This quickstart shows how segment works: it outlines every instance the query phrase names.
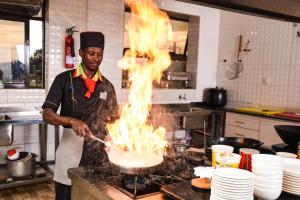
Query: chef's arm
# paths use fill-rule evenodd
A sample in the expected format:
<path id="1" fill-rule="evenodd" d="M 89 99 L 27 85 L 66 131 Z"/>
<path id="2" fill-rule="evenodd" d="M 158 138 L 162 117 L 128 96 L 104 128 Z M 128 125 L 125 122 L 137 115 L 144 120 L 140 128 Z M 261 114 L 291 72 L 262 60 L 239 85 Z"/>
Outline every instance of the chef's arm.
<path id="1" fill-rule="evenodd" d="M 43 113 L 43 120 L 48 123 L 54 125 L 61 125 L 69 127 L 72 127 L 76 134 L 83 137 L 86 136 L 91 136 L 92 134 L 92 133 L 88 126 L 83 122 L 82 121 L 75 118 L 69 117 L 61 116 L 55 113 L 53 109 L 49 108 L 44 108 Z"/>

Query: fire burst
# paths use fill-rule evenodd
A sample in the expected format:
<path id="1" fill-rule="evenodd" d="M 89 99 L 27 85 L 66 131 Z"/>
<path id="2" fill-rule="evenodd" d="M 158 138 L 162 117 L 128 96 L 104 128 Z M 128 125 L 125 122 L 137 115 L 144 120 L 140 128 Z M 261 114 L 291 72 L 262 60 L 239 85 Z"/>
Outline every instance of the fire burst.
<path id="1" fill-rule="evenodd" d="M 107 128 L 112 139 L 113 144 L 120 149 L 124 149 L 134 157 L 131 160 L 136 164 L 132 164 L 133 167 L 140 167 L 145 160 L 138 161 L 139 157 L 144 159 L 146 158 L 150 159 L 151 155 L 157 155 L 161 160 L 163 151 L 167 143 L 165 139 L 165 128 L 159 126 L 156 130 L 147 120 L 152 103 L 153 81 L 159 82 L 163 71 L 170 65 L 171 61 L 168 49 L 170 43 L 172 43 L 172 31 L 168 16 L 165 12 L 160 11 L 152 0 L 126 0 L 127 5 L 131 7 L 131 19 L 126 25 L 129 35 L 130 48 L 125 54 L 122 60 L 120 60 L 119 65 L 122 69 L 128 70 L 130 85 L 130 89 L 128 101 L 121 109 L 120 119 L 112 124 L 108 124 Z M 121 161 L 115 160 L 115 163 L 122 165 Z"/>

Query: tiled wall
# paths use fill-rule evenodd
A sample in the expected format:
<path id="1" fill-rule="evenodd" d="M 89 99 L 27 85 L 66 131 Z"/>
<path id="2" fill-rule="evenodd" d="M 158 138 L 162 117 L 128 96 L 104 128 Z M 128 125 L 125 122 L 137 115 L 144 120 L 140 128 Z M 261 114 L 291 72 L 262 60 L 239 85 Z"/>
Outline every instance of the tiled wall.
<path id="1" fill-rule="evenodd" d="M 277 107 L 292 108 L 300 108 L 300 38 L 296 36 L 300 29 L 300 24 L 294 24 L 292 23 L 245 15 L 224 11 L 222 11 L 220 21 L 220 38 L 218 62 L 217 85 L 228 89 L 228 96 L 229 104 L 237 105 Z M 232 80 L 228 80 L 225 76 L 226 68 L 236 61 L 238 46 L 239 35 L 243 35 L 244 39 L 243 48 L 245 48 L 245 43 L 249 40 L 250 42 L 248 46 L 252 51 L 242 53 L 242 61 L 244 65 L 244 70 L 242 74 L 239 78 Z M 226 58 L 227 62 L 222 61 Z"/>
<path id="2" fill-rule="evenodd" d="M 113 84 L 116 90 L 119 104 L 127 100 L 128 90 L 121 88 L 121 70 L 117 66 L 117 62 L 121 58 L 123 49 L 124 8 L 124 0 L 51 0 L 49 3 L 49 9 L 47 13 L 46 32 L 46 65 L 45 74 L 46 90 L 0 90 L 0 106 L 33 106 L 40 107 L 45 98 L 48 89 L 51 85 L 56 75 L 66 70 L 63 66 L 64 62 L 63 54 L 64 52 L 64 39 L 66 35 L 65 31 L 67 27 L 77 26 L 77 30 L 81 31 L 102 31 L 105 35 L 106 39 L 104 59 L 100 67 L 102 72 Z M 218 45 L 219 17 L 219 10 L 175 1 L 176 0 L 158 0 L 159 7 L 171 11 L 200 17 L 199 42 L 197 80 L 197 90 L 168 90 L 163 89 L 154 91 L 153 100 L 156 103 L 184 103 L 192 101 L 200 101 L 202 98 L 202 88 L 214 86 L 216 82 L 216 76 Z M 16 137 L 18 138 L 14 145 L 19 146 L 23 149 L 38 153 L 39 151 L 39 139 L 36 125 L 30 126 L 19 126 L 15 128 Z M 54 153 L 53 149 L 54 145 L 54 126 L 48 126 L 50 130 L 48 130 L 48 159 L 54 159 Z M 74 33 L 75 49 L 79 48 L 79 33 Z M 187 100 L 179 100 L 178 95 L 186 94 Z M 80 58 L 76 50 L 76 64 L 80 63 Z M 0 152 L 5 152 L 8 147 L 1 147 Z"/>

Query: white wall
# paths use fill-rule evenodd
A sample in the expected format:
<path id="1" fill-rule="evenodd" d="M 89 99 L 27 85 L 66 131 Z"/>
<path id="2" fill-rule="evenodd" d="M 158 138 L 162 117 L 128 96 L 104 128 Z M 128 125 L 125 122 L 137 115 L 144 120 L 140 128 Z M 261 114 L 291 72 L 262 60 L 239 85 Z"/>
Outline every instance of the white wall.
<path id="1" fill-rule="evenodd" d="M 4 89 L 0 90 L 0 106 L 17 106 L 26 107 L 30 106 L 41 107 L 48 91 L 56 75 L 66 70 L 64 67 L 64 39 L 66 35 L 65 31 L 67 27 L 77 26 L 76 30 L 83 31 L 102 31 L 105 35 L 106 39 L 104 59 L 100 67 L 102 73 L 112 82 L 115 87 L 119 103 L 127 101 L 128 90 L 121 88 L 121 70 L 117 66 L 118 59 L 121 59 L 123 48 L 124 6 L 123 0 L 75 0 L 71 1 L 67 0 L 51 0 L 49 3 L 49 10 L 46 25 L 46 64 L 45 75 L 46 89 L 24 89 L 10 90 Z M 199 101 L 202 99 L 202 89 L 206 87 L 215 86 L 216 82 L 216 73 L 218 41 L 219 19 L 219 10 L 204 7 L 171 0 L 161 0 L 157 2 L 160 7 L 166 10 L 198 16 L 200 17 L 200 28 L 199 41 L 197 89 L 181 90 L 168 89 L 155 90 L 153 98 L 154 103 L 169 103 Z M 19 126 L 15 128 L 15 132 L 18 139 L 14 145 L 20 146 L 23 149 L 38 153 L 39 149 L 38 129 L 36 125 L 28 126 Z M 53 137 L 54 130 L 53 126 L 49 126 L 50 129 L 48 134 L 49 140 L 49 152 L 48 159 L 54 159 L 54 154 L 53 148 L 54 144 Z M 79 34 L 75 32 L 75 48 L 79 49 Z M 181 94 L 187 95 L 187 100 L 180 101 L 177 97 Z M 80 63 L 80 58 L 76 49 L 76 64 Z M 0 151 L 5 152 L 7 148 L 3 147 Z"/>
<path id="2" fill-rule="evenodd" d="M 294 26 L 293 23 L 274 20 L 235 13 L 222 11 L 220 23 L 220 43 L 218 63 L 217 85 L 228 89 L 228 96 L 229 104 L 238 105 L 292 108 L 300 108 L 300 37 L 297 37 L 297 31 L 300 31 L 300 25 Z M 242 58 L 244 65 L 244 70 L 242 76 L 234 80 L 229 80 L 225 78 L 225 71 L 228 66 L 236 61 L 236 57 L 238 45 L 238 36 L 242 34 L 244 37 L 244 42 L 250 41 L 249 46 L 252 51 L 242 54 Z M 227 59 L 226 64 L 221 60 Z"/>

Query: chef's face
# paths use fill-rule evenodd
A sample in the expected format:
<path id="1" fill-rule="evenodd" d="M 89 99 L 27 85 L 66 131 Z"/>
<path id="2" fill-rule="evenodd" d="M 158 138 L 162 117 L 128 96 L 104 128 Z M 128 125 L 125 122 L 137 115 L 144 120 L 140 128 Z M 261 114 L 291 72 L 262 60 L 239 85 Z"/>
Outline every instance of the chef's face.
<path id="1" fill-rule="evenodd" d="M 82 58 L 82 62 L 85 67 L 90 70 L 97 70 L 102 61 L 103 57 L 103 49 L 98 47 L 87 47 L 89 48 L 81 49 L 79 50 L 79 54 Z"/>

